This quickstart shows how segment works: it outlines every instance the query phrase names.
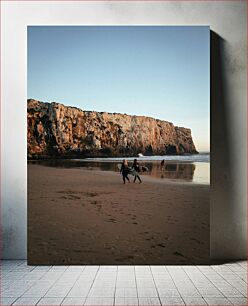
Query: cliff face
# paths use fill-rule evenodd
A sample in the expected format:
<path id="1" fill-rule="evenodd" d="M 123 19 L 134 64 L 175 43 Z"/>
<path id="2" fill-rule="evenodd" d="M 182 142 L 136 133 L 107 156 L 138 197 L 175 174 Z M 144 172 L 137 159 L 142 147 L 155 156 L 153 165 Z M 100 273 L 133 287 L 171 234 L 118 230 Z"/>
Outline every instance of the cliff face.
<path id="1" fill-rule="evenodd" d="M 83 111 L 74 107 L 67 107 L 58 103 L 45 103 L 30 99 L 29 98 L 27 110 L 28 130 L 28 158 L 71 157 L 80 157 L 135 156 L 139 153 L 146 155 L 161 155 L 170 154 L 197 153 L 196 149 L 193 142 L 190 129 L 178 127 L 174 126 L 172 123 L 143 116 L 134 116 L 123 114 L 110 113 L 90 111 Z"/>

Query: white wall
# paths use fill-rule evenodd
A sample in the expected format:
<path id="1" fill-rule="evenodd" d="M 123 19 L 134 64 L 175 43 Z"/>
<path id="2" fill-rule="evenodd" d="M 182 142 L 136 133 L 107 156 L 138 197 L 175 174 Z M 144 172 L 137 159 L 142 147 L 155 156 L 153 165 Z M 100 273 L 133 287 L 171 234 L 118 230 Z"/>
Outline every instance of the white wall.
<path id="1" fill-rule="evenodd" d="M 246 131 L 246 103 L 247 99 L 246 78 L 246 1 L 201 1 L 121 2 L 117 3 L 112 1 L 108 2 L 73 1 L 43 1 L 7 1 L 1 2 L 2 10 L 2 62 L 1 137 L 1 181 L 3 244 L 3 252 L 2 257 L 6 259 L 15 259 L 26 258 L 27 230 L 27 221 L 26 126 L 26 25 L 70 25 L 98 24 L 111 25 L 115 24 L 160 25 L 210 25 L 211 29 L 220 36 L 213 35 L 212 56 L 212 84 L 211 99 L 212 109 L 211 116 L 212 128 L 211 137 L 212 161 L 211 178 L 212 182 L 211 195 L 211 258 L 246 258 L 246 150 L 247 146 Z"/>

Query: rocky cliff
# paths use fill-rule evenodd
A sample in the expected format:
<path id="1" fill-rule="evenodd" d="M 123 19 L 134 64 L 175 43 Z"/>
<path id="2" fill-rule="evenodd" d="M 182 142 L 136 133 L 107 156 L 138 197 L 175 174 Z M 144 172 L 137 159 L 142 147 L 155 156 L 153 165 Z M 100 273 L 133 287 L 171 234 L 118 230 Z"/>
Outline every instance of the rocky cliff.
<path id="1" fill-rule="evenodd" d="M 28 158 L 44 158 L 69 157 L 73 158 L 119 156 L 135 156 L 139 153 L 146 155 L 163 155 L 168 154 L 173 155 L 187 153 L 193 154 L 197 152 L 193 142 L 190 129 L 175 126 L 169 122 L 143 116 L 133 116 L 124 114 L 88 111 L 84 111 L 74 107 L 68 107 L 58 103 L 46 103 L 30 99 L 29 98 L 27 108 L 28 132 Z"/>

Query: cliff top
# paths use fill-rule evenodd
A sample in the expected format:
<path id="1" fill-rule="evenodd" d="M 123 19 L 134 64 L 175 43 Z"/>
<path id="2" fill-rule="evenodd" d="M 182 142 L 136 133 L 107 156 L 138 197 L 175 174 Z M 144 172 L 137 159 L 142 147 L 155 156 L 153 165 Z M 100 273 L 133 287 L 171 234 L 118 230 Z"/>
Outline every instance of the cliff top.
<path id="1" fill-rule="evenodd" d="M 174 126 L 174 124 L 173 123 L 166 120 L 163 120 L 151 117 L 152 116 L 138 115 L 134 115 L 123 113 L 112 112 L 98 111 L 92 110 L 94 111 L 84 110 L 83 110 L 80 108 L 72 106 L 67 106 L 62 103 L 51 101 L 53 102 L 44 102 L 31 98 L 29 99 L 27 99 L 28 109 L 31 109 L 36 108 L 42 104 L 46 107 L 46 106 L 49 107 L 49 105 L 57 107 L 61 107 L 73 109 L 77 110 L 81 112 L 92 113 L 96 113 L 109 115 L 128 116 L 140 118 L 145 118 L 155 120 L 158 122 L 166 122 L 171 125 Z M 183 127 L 175 126 L 176 129 L 183 129 L 191 132 L 191 130 L 192 129 Z"/>

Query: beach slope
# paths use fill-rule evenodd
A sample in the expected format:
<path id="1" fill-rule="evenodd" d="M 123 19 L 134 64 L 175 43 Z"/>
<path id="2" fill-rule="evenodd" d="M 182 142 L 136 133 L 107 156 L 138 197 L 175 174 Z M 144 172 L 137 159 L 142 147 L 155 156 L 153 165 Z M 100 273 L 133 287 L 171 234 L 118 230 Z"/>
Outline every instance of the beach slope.
<path id="1" fill-rule="evenodd" d="M 147 264 L 151 265 L 174 264 L 209 264 L 209 185 L 204 185 L 155 179 L 143 175 L 143 184 L 136 183 L 124 184 L 118 172 L 81 169 L 62 169 L 28 164 L 28 264 L 85 264 L 100 265 L 123 264 L 132 265 Z"/>

